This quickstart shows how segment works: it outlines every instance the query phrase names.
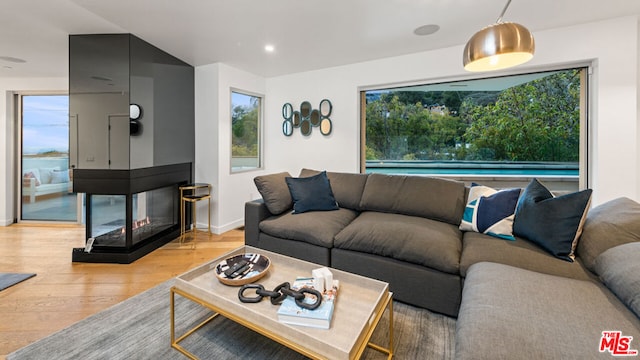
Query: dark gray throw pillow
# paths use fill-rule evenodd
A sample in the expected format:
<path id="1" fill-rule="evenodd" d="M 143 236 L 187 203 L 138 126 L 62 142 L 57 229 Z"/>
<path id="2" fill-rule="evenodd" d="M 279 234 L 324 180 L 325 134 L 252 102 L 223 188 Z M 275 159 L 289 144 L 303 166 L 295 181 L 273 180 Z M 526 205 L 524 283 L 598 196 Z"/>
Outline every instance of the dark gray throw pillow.
<path id="1" fill-rule="evenodd" d="M 514 235 L 530 240 L 543 248 L 558 258 L 572 262 L 574 258 L 574 253 L 590 205 L 592 190 L 588 189 L 556 197 L 544 186 L 537 179 L 533 179 L 524 190 L 516 207 L 513 229 Z"/>
<path id="2" fill-rule="evenodd" d="M 287 185 L 285 179 L 291 176 L 288 172 L 282 172 L 273 174 L 259 176 L 254 178 L 254 182 L 263 199 L 266 206 L 271 214 L 278 215 L 291 208 L 292 204 L 292 199 Z"/>
<path id="3" fill-rule="evenodd" d="M 323 211 L 338 210 L 339 208 L 331 188 L 329 180 L 325 170 L 317 175 L 309 177 L 299 178 L 295 178 L 289 177 L 285 178 L 288 187 L 293 201 L 293 213 L 296 214 L 312 211 Z"/>

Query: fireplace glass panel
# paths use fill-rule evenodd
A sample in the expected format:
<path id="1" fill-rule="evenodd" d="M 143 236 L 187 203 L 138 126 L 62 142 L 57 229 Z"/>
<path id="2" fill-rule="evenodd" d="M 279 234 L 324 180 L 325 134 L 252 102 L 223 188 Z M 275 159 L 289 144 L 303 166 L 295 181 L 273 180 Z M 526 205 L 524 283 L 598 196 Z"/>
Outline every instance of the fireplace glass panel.
<path id="1" fill-rule="evenodd" d="M 127 218 L 127 195 L 89 195 L 91 235 L 94 239 L 93 247 L 115 247 L 130 248 L 168 229 L 177 224 L 176 186 L 169 186 L 131 195 L 131 214 L 129 222 Z"/>
<path id="2" fill-rule="evenodd" d="M 177 223 L 177 219 L 174 216 L 176 206 L 175 201 L 175 186 L 170 186 L 154 190 L 133 194 L 133 201 L 132 238 L 133 244 L 143 241 L 158 233 L 167 229 Z"/>
<path id="3" fill-rule="evenodd" d="M 94 246 L 111 246 L 121 247 L 125 246 L 126 205 L 126 195 L 93 195 L 88 195 L 89 203 L 91 208 L 90 213 L 91 235 L 94 239 Z"/>

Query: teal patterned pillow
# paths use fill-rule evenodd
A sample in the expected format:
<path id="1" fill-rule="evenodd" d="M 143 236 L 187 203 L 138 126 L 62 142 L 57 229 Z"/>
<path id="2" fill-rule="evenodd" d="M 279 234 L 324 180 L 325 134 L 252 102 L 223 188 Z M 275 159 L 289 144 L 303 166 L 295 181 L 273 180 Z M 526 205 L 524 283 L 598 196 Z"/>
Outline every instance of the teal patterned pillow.
<path id="1" fill-rule="evenodd" d="M 473 231 L 508 240 L 516 240 L 512 233 L 514 214 L 515 210 L 521 190 L 519 189 L 508 189 L 499 191 L 489 187 L 476 184 L 471 185 L 467 202 L 459 228 L 464 231 Z"/>

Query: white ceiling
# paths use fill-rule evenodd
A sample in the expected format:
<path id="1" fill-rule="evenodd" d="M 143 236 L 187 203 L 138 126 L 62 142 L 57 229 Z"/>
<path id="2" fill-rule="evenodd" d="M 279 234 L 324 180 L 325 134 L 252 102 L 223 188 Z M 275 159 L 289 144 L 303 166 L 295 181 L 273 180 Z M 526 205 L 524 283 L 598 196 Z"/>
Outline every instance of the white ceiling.
<path id="1" fill-rule="evenodd" d="M 463 45 L 473 33 L 494 22 L 506 4 L 505 0 L 2 0 L 0 15 L 0 77 L 63 77 L 68 75 L 68 34 L 131 33 L 195 66 L 219 62 L 256 74 L 268 77 L 388 57 L 445 47 Z M 503 20 L 521 23 L 533 32 L 616 17 L 640 14 L 640 0 L 513 0 Z M 430 36 L 415 36 L 413 29 L 426 24 L 438 24 L 441 30 Z M 25 59 L 25 64 L 2 60 L 2 56 Z M 263 47 L 268 43 L 275 46 L 275 53 L 266 53 Z"/>

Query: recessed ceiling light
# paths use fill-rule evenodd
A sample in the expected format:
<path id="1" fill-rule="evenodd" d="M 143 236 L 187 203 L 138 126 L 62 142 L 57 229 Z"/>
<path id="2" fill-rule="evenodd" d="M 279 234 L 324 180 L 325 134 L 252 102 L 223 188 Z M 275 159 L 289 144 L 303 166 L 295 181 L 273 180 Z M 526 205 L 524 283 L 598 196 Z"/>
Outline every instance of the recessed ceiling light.
<path id="1" fill-rule="evenodd" d="M 19 63 L 26 63 L 26 60 L 19 58 L 8 56 L 0 56 L 0 60 L 3 60 L 8 62 Z"/>
<path id="2" fill-rule="evenodd" d="M 269 44 L 267 44 L 266 46 L 265 44 L 264 50 L 269 53 L 271 53 L 275 51 L 275 47 L 273 45 Z"/>
<path id="3" fill-rule="evenodd" d="M 439 25 L 433 24 L 427 24 L 429 25 L 424 25 L 419 27 L 414 30 L 414 34 L 420 36 L 424 36 L 433 34 L 439 30 L 440 29 Z"/>

